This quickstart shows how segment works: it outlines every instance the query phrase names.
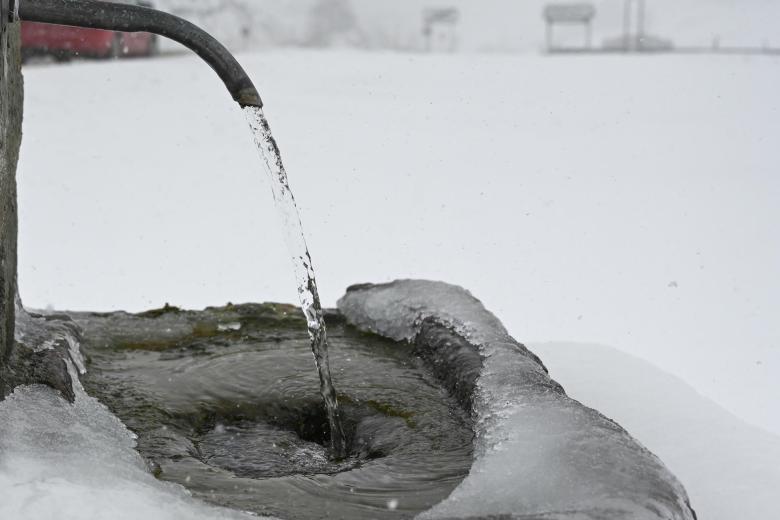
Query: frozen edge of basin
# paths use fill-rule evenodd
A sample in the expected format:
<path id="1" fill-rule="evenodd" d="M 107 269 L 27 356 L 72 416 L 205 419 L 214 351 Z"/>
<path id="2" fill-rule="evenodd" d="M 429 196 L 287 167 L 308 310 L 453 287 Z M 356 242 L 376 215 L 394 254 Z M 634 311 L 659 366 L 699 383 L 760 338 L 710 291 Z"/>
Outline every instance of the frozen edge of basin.
<path id="1" fill-rule="evenodd" d="M 21 384 L 4 400 L 0 401 L 0 519 L 18 520 L 107 518 L 120 520 L 251 520 L 254 515 L 212 505 L 195 498 L 184 487 L 156 479 L 136 448 L 135 436 L 107 407 L 86 393 L 78 377 L 84 372 L 84 363 L 79 350 L 80 330 L 66 315 L 46 316 L 27 313 L 17 300 L 16 319 L 17 347 L 23 346 L 33 354 L 50 353 L 46 356 L 31 356 L 28 361 L 36 379 Z"/>
<path id="2" fill-rule="evenodd" d="M 440 282 L 417 280 L 399 280 L 388 284 L 352 286 L 337 305 L 351 325 L 377 334 L 414 343 L 435 372 L 473 414 L 475 427 L 475 457 L 470 473 L 447 499 L 417 517 L 423 519 L 482 517 L 500 515 L 531 520 L 580 519 L 637 519 L 692 520 L 696 517 L 683 486 L 661 461 L 616 423 L 566 395 L 562 387 L 550 377 L 540 359 L 510 336 L 499 320 L 465 289 Z"/>

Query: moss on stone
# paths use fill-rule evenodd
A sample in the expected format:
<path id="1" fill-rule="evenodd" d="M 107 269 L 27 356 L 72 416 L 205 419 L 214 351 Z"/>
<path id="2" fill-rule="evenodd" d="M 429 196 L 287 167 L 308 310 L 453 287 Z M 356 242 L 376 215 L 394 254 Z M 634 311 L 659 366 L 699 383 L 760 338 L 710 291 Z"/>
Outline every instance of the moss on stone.
<path id="1" fill-rule="evenodd" d="M 165 303 L 164 307 L 158 309 L 154 309 L 142 312 L 137 314 L 137 316 L 145 318 L 157 318 L 164 315 L 173 313 L 174 314 L 178 314 L 182 312 L 182 309 L 176 306 L 172 306 L 167 303 Z"/>
<path id="2" fill-rule="evenodd" d="M 364 403 L 374 410 L 388 417 L 395 417 L 403 419 L 409 427 L 413 428 L 416 427 L 416 423 L 412 418 L 415 414 L 412 412 L 399 409 L 387 403 L 383 403 L 373 400 L 369 400 Z"/>
<path id="3" fill-rule="evenodd" d="M 363 405 L 374 411 L 387 417 L 394 417 L 403 419 L 410 428 L 416 428 L 416 423 L 413 418 L 415 414 L 410 411 L 400 409 L 388 403 L 371 400 L 365 400 L 357 401 L 344 394 L 339 393 L 337 397 L 339 403 L 343 405 L 354 406 Z"/>

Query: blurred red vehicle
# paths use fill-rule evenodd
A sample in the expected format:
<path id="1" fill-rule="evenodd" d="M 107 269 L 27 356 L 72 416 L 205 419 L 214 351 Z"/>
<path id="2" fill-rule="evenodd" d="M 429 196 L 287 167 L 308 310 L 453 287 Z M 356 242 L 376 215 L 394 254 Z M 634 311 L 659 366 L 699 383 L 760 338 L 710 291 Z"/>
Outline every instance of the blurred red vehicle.
<path id="1" fill-rule="evenodd" d="M 23 56 L 47 55 L 59 60 L 67 60 L 75 56 L 80 56 L 98 58 L 116 58 L 128 56 L 151 56 L 157 53 L 157 36 L 147 33 L 128 33 L 39 23 L 35 22 L 22 22 L 21 35 Z M 147 7 L 152 5 L 145 2 L 135 2 L 139 5 Z"/>

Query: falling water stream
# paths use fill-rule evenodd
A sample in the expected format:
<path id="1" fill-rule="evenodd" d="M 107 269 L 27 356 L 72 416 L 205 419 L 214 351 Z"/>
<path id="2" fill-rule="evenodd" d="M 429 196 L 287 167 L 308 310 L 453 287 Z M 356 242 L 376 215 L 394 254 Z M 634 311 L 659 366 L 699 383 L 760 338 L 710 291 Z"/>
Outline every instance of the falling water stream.
<path id="1" fill-rule="evenodd" d="M 297 206 L 290 187 L 279 149 L 261 107 L 247 106 L 244 111 L 271 184 L 274 200 L 281 223 L 286 243 L 293 262 L 301 307 L 306 319 L 313 353 L 320 381 L 320 390 L 326 409 L 331 434 L 330 439 L 331 455 L 338 460 L 346 455 L 345 438 L 339 414 L 336 392 L 332 382 L 328 353 L 327 333 L 317 287 L 314 269 L 305 239 Z"/>

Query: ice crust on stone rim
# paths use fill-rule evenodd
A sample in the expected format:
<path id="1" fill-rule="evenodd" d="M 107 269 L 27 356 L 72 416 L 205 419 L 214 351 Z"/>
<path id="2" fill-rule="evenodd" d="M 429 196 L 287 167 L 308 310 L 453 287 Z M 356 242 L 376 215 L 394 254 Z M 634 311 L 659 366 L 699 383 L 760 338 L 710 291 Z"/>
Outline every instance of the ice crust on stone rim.
<path id="1" fill-rule="evenodd" d="M 62 340 L 68 344 L 68 354 L 79 375 L 86 374 L 86 366 L 79 347 L 79 335 L 76 325 L 69 321 L 48 321 L 35 317 L 26 311 L 17 292 L 15 299 L 15 341 L 29 345 L 36 352 L 54 349 L 56 344 Z"/>
<path id="2" fill-rule="evenodd" d="M 483 361 L 473 400 L 476 435 L 474 463 L 469 475 L 450 497 L 418 517 L 426 519 L 512 514 L 517 515 L 542 515 L 546 518 L 614 518 L 688 520 L 695 518 L 682 485 L 660 460 L 614 422 L 568 397 L 557 383 L 551 379 L 539 359 L 511 337 L 497 318 L 466 290 L 445 283 L 402 279 L 391 284 L 355 286 L 338 302 L 340 310 L 354 326 L 398 340 L 414 340 L 424 320 L 432 318 L 453 330 L 478 349 Z"/>
<path id="3" fill-rule="evenodd" d="M 181 486 L 160 481 L 152 476 L 142 458 L 135 450 L 135 436 L 105 406 L 86 394 L 77 377 L 77 367 L 72 360 L 66 360 L 74 384 L 75 402 L 70 404 L 51 388 L 40 385 L 18 387 L 0 406 L 0 518 L 20 520 L 101 518 L 158 520 L 238 520 L 256 517 L 243 513 L 208 505 L 195 499 Z M 31 317 L 22 310 L 18 318 L 23 324 L 19 332 L 29 340 L 31 335 L 40 335 L 48 327 L 44 320 Z M 81 360 L 77 335 L 59 327 L 51 333 L 67 340 L 73 360 Z"/>

